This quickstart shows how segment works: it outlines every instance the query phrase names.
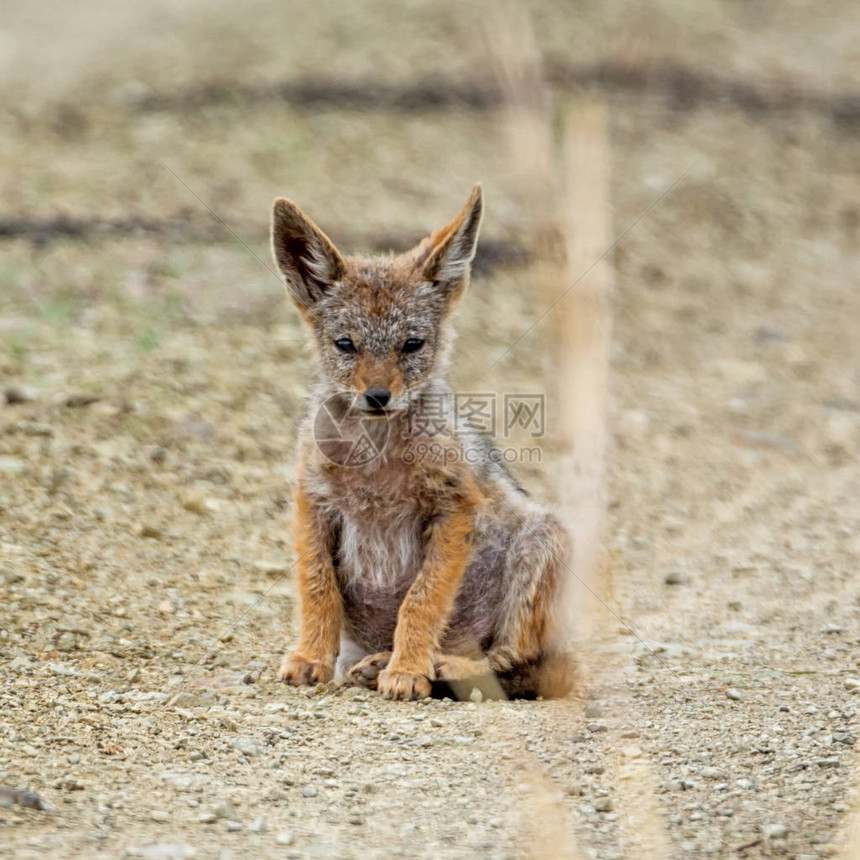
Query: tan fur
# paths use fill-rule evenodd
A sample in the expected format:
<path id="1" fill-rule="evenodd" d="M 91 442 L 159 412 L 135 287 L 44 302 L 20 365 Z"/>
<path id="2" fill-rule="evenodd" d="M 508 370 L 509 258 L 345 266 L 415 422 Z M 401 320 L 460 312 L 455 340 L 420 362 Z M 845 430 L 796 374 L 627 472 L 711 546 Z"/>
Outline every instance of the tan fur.
<path id="1" fill-rule="evenodd" d="M 475 510 L 478 503 L 477 487 L 473 499 L 462 499 L 456 508 L 433 527 L 423 565 L 400 607 L 394 641 L 393 656 L 388 666 L 379 676 L 378 689 L 389 698 L 410 698 L 427 696 L 430 692 L 430 679 L 434 677 L 434 660 L 471 552 L 469 540 L 473 529 Z"/>
<path id="2" fill-rule="evenodd" d="M 332 556 L 332 536 L 300 486 L 295 493 L 295 506 L 294 537 L 296 550 L 299 560 L 297 578 L 303 620 L 300 639 L 293 653 L 284 659 L 280 671 L 280 679 L 293 684 L 311 684 L 328 682 L 333 677 L 335 660 L 338 654 L 342 615 L 342 602 L 335 578 Z"/>
<path id="3" fill-rule="evenodd" d="M 342 635 L 350 642 L 350 653 L 366 653 L 344 672 L 350 681 L 377 689 L 391 699 L 427 697 L 435 680 L 451 681 L 497 671 L 502 688 L 517 694 L 539 694 L 539 668 L 547 663 L 550 613 L 568 547 L 565 531 L 551 514 L 532 503 L 496 459 L 484 439 L 453 425 L 447 376 L 450 311 L 467 286 L 483 209 L 480 185 L 457 218 L 401 257 L 345 258 L 294 203 L 276 200 L 273 218 L 273 251 L 291 296 L 311 328 L 323 379 L 312 395 L 311 412 L 301 430 L 295 534 L 302 625 L 298 643 L 281 668 L 281 679 L 293 684 L 317 683 L 332 678 Z M 330 459 L 314 441 L 315 410 L 332 399 L 349 401 L 338 413 L 340 431 L 370 426 L 386 443 L 380 455 L 357 466 Z M 447 405 L 445 426 L 416 427 L 415 419 L 435 396 Z M 382 417 L 364 402 L 368 388 L 386 388 L 391 397 Z M 414 458 L 415 444 L 432 445 L 438 457 Z M 405 350 L 409 340 L 422 343 L 417 350 Z M 338 347 L 347 338 L 350 349 Z"/>

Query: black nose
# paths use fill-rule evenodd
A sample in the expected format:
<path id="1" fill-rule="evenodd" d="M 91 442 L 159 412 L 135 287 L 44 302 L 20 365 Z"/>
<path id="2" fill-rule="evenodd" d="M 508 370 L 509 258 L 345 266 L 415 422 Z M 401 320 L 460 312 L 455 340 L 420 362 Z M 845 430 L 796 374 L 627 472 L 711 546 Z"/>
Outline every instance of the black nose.
<path id="1" fill-rule="evenodd" d="M 370 409 L 383 409 L 390 400 L 390 393 L 389 389 L 378 387 L 367 388 L 365 395 L 365 399 Z"/>

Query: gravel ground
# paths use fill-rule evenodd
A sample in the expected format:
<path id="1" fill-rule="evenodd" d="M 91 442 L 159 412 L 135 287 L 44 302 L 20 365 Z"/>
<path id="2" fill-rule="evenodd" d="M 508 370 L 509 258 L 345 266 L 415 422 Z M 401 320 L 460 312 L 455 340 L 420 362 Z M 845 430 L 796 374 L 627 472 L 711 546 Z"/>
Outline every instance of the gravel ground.
<path id="1" fill-rule="evenodd" d="M 210 323 L 182 318 L 165 331 L 156 347 L 128 334 L 129 319 L 117 308 L 99 305 L 69 320 L 34 319 L 11 400 L 0 412 L 0 587 L 3 593 L 0 782 L 33 789 L 59 807 L 59 813 L 0 808 L 0 851 L 10 856 L 196 856 L 517 857 L 529 852 L 543 816 L 557 817 L 596 858 L 634 856 L 637 836 L 624 767 L 637 764 L 654 793 L 673 856 L 831 857 L 848 797 L 857 724 L 857 610 L 857 406 L 844 396 L 845 366 L 858 367 L 853 327 L 859 300 L 834 283 L 831 294 L 810 296 L 803 283 L 787 288 L 783 319 L 767 294 L 710 303 L 704 315 L 684 287 L 630 289 L 619 315 L 611 527 L 611 607 L 587 653 L 591 677 L 579 700 L 553 703 L 388 703 L 367 692 L 345 689 L 292 690 L 276 684 L 274 673 L 292 627 L 293 590 L 286 525 L 294 423 L 307 371 L 295 322 L 280 308 L 269 322 Z M 551 810 L 529 813 L 534 777 L 548 785 Z M 683 327 L 661 325 L 689 306 Z M 465 314 L 464 329 L 483 322 Z"/>

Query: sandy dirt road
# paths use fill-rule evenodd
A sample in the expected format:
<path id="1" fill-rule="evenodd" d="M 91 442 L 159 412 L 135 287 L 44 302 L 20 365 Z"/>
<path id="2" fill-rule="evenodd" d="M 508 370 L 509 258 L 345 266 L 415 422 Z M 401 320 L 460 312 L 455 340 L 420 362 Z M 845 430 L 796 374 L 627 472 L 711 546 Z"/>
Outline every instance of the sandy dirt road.
<path id="1" fill-rule="evenodd" d="M 474 179 L 483 179 L 488 199 L 487 248 L 518 249 L 522 214 L 513 201 L 494 111 L 375 104 L 364 110 L 236 97 L 141 108 L 141 96 L 209 86 L 216 55 L 233 56 L 234 82 L 254 84 L 317 73 L 308 43 L 339 45 L 330 74 L 406 85 L 419 77 L 403 51 L 391 58 L 350 12 L 342 31 L 309 28 L 290 55 L 279 59 L 271 40 L 218 5 L 196 53 L 179 51 L 203 26 L 176 13 L 176 41 L 147 41 L 111 66 L 92 48 L 80 92 L 30 90 L 25 106 L 4 104 L 0 316 L 0 687 L 0 784 L 33 789 L 59 807 L 55 814 L 0 805 L 0 855 L 14 857 L 649 857 L 830 857 L 838 854 L 852 780 L 858 727 L 860 363 L 858 270 L 860 161 L 856 122 L 824 99 L 770 108 L 693 95 L 690 103 L 665 97 L 660 82 L 602 90 L 611 110 L 613 223 L 619 234 L 694 162 L 696 168 L 615 250 L 607 605 L 583 651 L 590 673 L 578 699 L 567 702 L 384 702 L 371 693 L 344 688 L 287 690 L 274 679 L 281 653 L 295 631 L 288 518 L 295 429 L 311 373 L 301 330 L 274 277 L 191 196 L 195 191 L 266 261 L 266 211 L 274 194 L 290 193 L 343 245 L 415 240 L 453 214 Z M 850 91 L 850 52 L 836 4 L 829 24 L 762 10 L 769 38 L 728 5 L 694 24 L 670 3 L 647 22 L 593 10 L 571 21 L 548 3 L 535 5 L 536 25 L 549 56 L 594 59 L 595 44 L 645 64 L 636 29 L 676 41 L 673 63 L 698 62 L 701 75 L 771 82 L 788 76 L 819 93 Z M 521 257 L 487 255 L 461 312 L 455 374 L 460 391 L 540 391 L 548 368 L 540 326 L 488 377 L 485 369 L 539 314 Z M 445 5 L 416 4 L 425 29 L 402 32 L 403 45 L 447 44 L 431 69 L 461 81 L 475 76 Z M 552 501 L 554 449 L 547 443 L 540 460 L 513 467 L 535 494 Z M 141 62 L 160 51 L 171 75 Z"/>

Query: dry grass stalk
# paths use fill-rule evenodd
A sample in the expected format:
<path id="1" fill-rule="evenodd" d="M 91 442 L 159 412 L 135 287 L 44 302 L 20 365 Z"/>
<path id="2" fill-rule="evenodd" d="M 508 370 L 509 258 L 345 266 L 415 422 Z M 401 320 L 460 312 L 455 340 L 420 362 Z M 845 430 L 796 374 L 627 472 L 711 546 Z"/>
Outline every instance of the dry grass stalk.
<path id="1" fill-rule="evenodd" d="M 611 244 L 610 183 L 610 155 L 605 108 L 595 101 L 567 105 L 563 119 L 563 165 L 565 182 L 562 206 L 567 247 L 567 270 L 564 279 L 553 286 L 553 302 L 573 283 L 577 283 L 552 312 L 555 351 L 554 395 L 559 432 L 560 466 L 560 504 L 573 533 L 575 551 L 572 563 L 575 575 L 569 578 L 562 606 L 566 613 L 558 622 L 559 637 L 576 630 L 576 638 L 591 639 L 597 631 L 594 623 L 604 612 L 594 595 L 611 600 L 611 587 L 599 574 L 609 574 L 603 562 L 606 497 L 606 464 L 612 269 L 609 258 L 596 262 Z"/>
<path id="2" fill-rule="evenodd" d="M 567 832 L 564 807 L 559 801 L 551 783 L 543 773 L 535 765 L 524 765 L 524 772 L 521 785 L 527 790 L 521 812 L 526 839 L 527 856 L 533 860 L 580 860 L 583 855 L 576 842 Z"/>
<path id="3" fill-rule="evenodd" d="M 860 860 L 860 769 L 855 768 L 853 787 L 849 795 L 852 799 L 852 809 L 847 813 L 845 825 L 842 829 L 843 836 L 842 843 L 842 850 L 839 855 L 844 860 Z"/>
<path id="4" fill-rule="evenodd" d="M 504 2 L 490 5 L 484 17 L 488 63 L 493 70 L 504 97 L 503 122 L 516 197 L 523 213 L 522 237 L 533 261 L 527 281 L 535 293 L 535 307 L 544 307 L 549 303 L 552 290 L 562 282 L 565 270 L 562 261 L 555 181 L 551 94 L 544 78 L 541 57 L 527 10 L 521 5 Z M 524 783 L 529 789 L 524 805 L 525 815 L 524 827 L 529 856 L 539 860 L 550 857 L 580 859 L 583 855 L 573 834 L 567 828 L 563 807 L 554 799 L 552 786 L 538 764 L 524 753 Z"/>
<path id="5" fill-rule="evenodd" d="M 502 119 L 509 155 L 510 173 L 515 194 L 523 212 L 522 235 L 536 259 L 558 258 L 558 220 L 552 132 L 552 95 L 544 76 L 542 58 L 527 9 L 524 5 L 509 2 L 491 4 L 484 18 L 485 47 L 489 66 L 493 71 L 503 97 Z"/>
<path id="6" fill-rule="evenodd" d="M 567 285 L 576 284 L 554 310 L 558 389 L 556 393 L 561 431 L 561 502 L 574 536 L 573 572 L 560 605 L 564 614 L 558 618 L 559 646 L 574 630 L 578 639 L 584 638 L 595 648 L 613 638 L 617 621 L 603 604 L 614 601 L 611 573 L 605 554 L 606 502 L 606 468 L 608 441 L 609 369 L 612 322 L 611 295 L 614 275 L 609 257 L 601 258 L 612 243 L 610 196 L 610 148 L 606 110 L 602 104 L 590 100 L 569 105 L 563 115 L 565 192 L 563 205 L 568 264 Z M 614 752 L 618 805 L 625 818 L 624 839 L 629 855 L 646 860 L 669 857 L 668 843 L 654 794 L 650 766 L 639 748 L 631 746 Z M 631 703 L 618 660 L 592 660 L 592 676 L 597 684 L 611 692 L 614 712 L 607 722 L 630 722 Z"/>

